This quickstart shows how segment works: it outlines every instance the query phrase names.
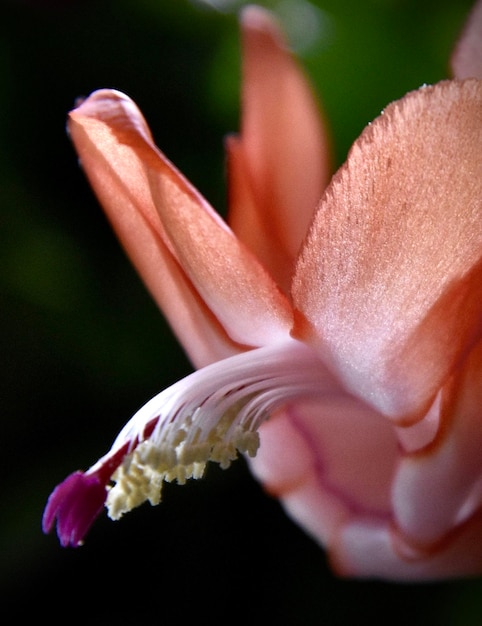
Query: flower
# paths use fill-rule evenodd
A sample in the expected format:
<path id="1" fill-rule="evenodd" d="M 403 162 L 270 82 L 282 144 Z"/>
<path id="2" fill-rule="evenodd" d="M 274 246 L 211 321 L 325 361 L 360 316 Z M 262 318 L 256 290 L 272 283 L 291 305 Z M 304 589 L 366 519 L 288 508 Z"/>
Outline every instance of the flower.
<path id="1" fill-rule="evenodd" d="M 248 6 L 242 14 L 244 62 L 242 133 L 227 140 L 229 174 L 230 228 L 155 146 L 142 114 L 127 96 L 108 89 L 95 92 L 70 113 L 69 130 L 83 167 L 128 254 L 198 370 L 153 398 L 130 419 L 107 454 L 85 472 L 75 472 L 52 492 L 43 518 L 45 532 L 56 523 L 61 544 L 78 546 L 105 501 L 113 520 L 145 501 L 159 503 L 162 482 L 201 476 L 209 459 L 227 467 L 239 452 L 249 455 L 253 471 L 270 492 L 281 499 L 290 515 L 327 551 L 339 575 L 406 580 L 438 579 L 482 572 L 482 422 L 479 415 L 482 396 L 482 80 L 480 42 L 482 2 L 478 2 L 456 50 L 453 63 L 456 78 L 420 88 L 388 106 L 353 145 L 346 162 L 328 183 L 328 143 L 311 90 L 269 12 Z"/>

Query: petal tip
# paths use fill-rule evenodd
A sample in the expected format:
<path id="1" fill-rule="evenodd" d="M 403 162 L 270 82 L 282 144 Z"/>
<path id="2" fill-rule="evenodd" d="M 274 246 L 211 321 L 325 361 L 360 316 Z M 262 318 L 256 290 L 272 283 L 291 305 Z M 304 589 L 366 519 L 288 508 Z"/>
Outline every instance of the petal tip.
<path id="1" fill-rule="evenodd" d="M 279 40 L 283 39 L 275 17 L 269 10 L 256 5 L 247 5 L 242 10 L 240 14 L 240 20 L 241 26 L 244 32 L 249 32 L 254 34 L 258 33 L 264 35 L 268 35 Z"/>

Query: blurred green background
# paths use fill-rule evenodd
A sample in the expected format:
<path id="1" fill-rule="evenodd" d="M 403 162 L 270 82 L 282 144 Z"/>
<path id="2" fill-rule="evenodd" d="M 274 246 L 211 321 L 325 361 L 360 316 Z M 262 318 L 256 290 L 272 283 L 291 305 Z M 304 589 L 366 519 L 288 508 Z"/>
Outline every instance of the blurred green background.
<path id="1" fill-rule="evenodd" d="M 339 580 L 328 571 L 323 552 L 286 517 L 278 503 L 264 495 L 241 460 L 225 473 L 211 467 L 206 480 L 165 488 L 164 503 L 155 509 L 145 505 L 115 524 L 102 515 L 80 550 L 60 549 L 55 535 L 45 537 L 40 530 L 41 511 L 53 486 L 76 468 L 86 468 L 105 452 L 128 417 L 153 394 L 192 370 L 175 339 L 123 254 L 85 180 L 65 132 L 65 119 L 76 98 L 100 87 L 115 87 L 134 97 L 148 119 L 158 144 L 221 213 L 225 208 L 222 137 L 238 127 L 239 50 L 236 14 L 243 2 L 209 2 L 181 0 L 78 0 L 50 2 L 2 0 L 0 11 L 0 311 L 2 436 L 1 441 L 0 614 L 18 622 L 32 613 L 49 623 L 118 624 L 207 622 L 220 625 L 237 621 L 259 624 L 350 626 L 369 620 L 372 624 L 443 626 L 482 624 L 482 580 L 416 585 Z M 337 165 L 342 162 L 352 141 L 388 102 L 417 87 L 447 77 L 449 52 L 471 4 L 470 0 L 276 0 L 259 3 L 278 12 L 317 89 L 331 125 Z"/>

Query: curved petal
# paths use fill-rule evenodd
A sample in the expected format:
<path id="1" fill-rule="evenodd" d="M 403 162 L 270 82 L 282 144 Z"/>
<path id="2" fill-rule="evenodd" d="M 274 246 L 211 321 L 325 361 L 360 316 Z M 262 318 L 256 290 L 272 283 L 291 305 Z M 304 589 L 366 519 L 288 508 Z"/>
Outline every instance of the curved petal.
<path id="1" fill-rule="evenodd" d="M 83 166 L 91 183 L 128 252 L 152 293 L 197 364 L 201 364 L 222 354 L 241 350 L 239 344 L 255 346 L 286 337 L 291 321 L 291 308 L 270 277 L 253 256 L 243 246 L 201 196 L 155 147 L 143 117 L 133 102 L 126 96 L 116 91 L 102 90 L 94 93 L 70 114 L 69 129 Z M 215 338 L 214 347 L 210 350 L 201 336 L 207 328 L 210 340 Z M 198 345 L 190 349 L 190 342 Z"/>
<path id="2" fill-rule="evenodd" d="M 356 519 L 343 527 L 330 549 L 331 562 L 334 569 L 340 576 L 415 582 L 448 579 L 479 574 L 482 564 L 482 516 L 480 512 L 459 529 L 436 551 L 417 559 L 408 558 L 397 550 L 397 540 L 387 523 L 371 519 Z"/>
<path id="3" fill-rule="evenodd" d="M 439 388 L 481 335 L 482 257 L 482 81 L 468 80 L 463 82 L 448 81 L 413 92 L 393 104 L 365 130 L 350 152 L 347 162 L 335 176 L 321 203 L 299 259 L 293 284 L 293 300 L 298 313 L 293 335 L 317 346 L 321 356 L 338 374 L 350 390 L 385 414 L 407 424 L 422 417 L 429 409 Z"/>
<path id="4" fill-rule="evenodd" d="M 467 78 L 472 77 L 482 79 L 482 0 L 478 0 L 474 6 L 452 56 L 451 63 L 453 75 L 458 78 Z"/>
<path id="5" fill-rule="evenodd" d="M 317 457 L 299 430 L 292 422 L 287 411 L 280 411 L 261 426 L 259 430 L 261 444 L 256 456 L 248 461 L 255 477 L 261 482 L 268 493 L 274 497 L 279 498 L 288 515 L 320 545 L 325 546 L 330 538 L 348 514 L 345 506 L 331 493 L 320 486 L 319 476 L 316 470 Z"/>
<path id="6" fill-rule="evenodd" d="M 272 225 L 267 212 L 263 212 L 250 182 L 249 171 L 245 151 L 239 137 L 232 135 L 226 138 L 225 143 L 229 176 L 229 191 L 230 223 L 238 238 L 247 244 L 269 271 L 285 294 L 289 294 L 293 270 L 293 258 L 279 242 L 273 239 Z"/>
<path id="7" fill-rule="evenodd" d="M 438 542 L 456 526 L 462 523 L 482 506 L 482 457 L 480 453 L 480 443 L 482 439 L 482 423 L 480 418 L 482 402 L 482 343 L 479 343 L 468 360 L 466 366 L 451 382 L 444 391 L 445 400 L 441 410 L 441 426 L 437 437 L 426 449 L 404 458 L 399 467 L 393 489 L 393 505 L 396 522 L 408 542 L 423 549 Z"/>
<path id="8" fill-rule="evenodd" d="M 319 109 L 305 77 L 285 45 L 283 36 L 271 15 L 261 8 L 252 6 L 245 9 L 242 14 L 243 56 L 242 117 L 241 135 L 235 151 L 232 144 L 228 143 L 230 184 L 230 208 L 229 221 L 234 231 L 255 253 L 282 287 L 288 288 L 295 259 L 329 175 L 329 151 Z M 250 191 L 252 202 L 247 205 L 241 187 Z"/>
<path id="9" fill-rule="evenodd" d="M 321 544 L 328 545 L 341 523 L 350 518 L 363 514 L 385 519 L 391 515 L 391 485 L 399 455 L 396 434 L 390 422 L 359 401 L 347 395 L 334 384 L 324 400 L 292 404 L 260 427 L 260 449 L 251 464 L 256 475 L 274 495 L 280 497 L 289 514 Z"/>

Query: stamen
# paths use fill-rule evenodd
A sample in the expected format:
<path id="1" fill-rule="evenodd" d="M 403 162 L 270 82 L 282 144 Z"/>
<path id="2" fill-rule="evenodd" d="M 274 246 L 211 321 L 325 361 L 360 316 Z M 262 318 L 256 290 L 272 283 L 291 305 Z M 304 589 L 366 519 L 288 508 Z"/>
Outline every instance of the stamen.
<path id="1" fill-rule="evenodd" d="M 176 481 L 182 485 L 190 478 L 202 478 L 207 461 L 217 462 L 225 470 L 240 453 L 254 457 L 259 446 L 258 427 L 274 409 L 290 399 L 318 393 L 320 386 L 319 362 L 310 350 L 295 341 L 284 345 L 254 350 L 211 365 L 194 373 L 156 396 L 139 411 L 124 428 L 113 445 L 113 451 L 125 444 L 126 440 L 137 442 L 135 448 L 128 453 L 111 478 L 116 484 L 110 489 L 106 503 L 111 519 L 119 519 L 123 514 L 147 500 L 154 505 L 160 503 L 162 483 Z M 157 421 L 151 435 L 146 438 L 144 425 L 151 422 L 157 412 Z"/>
<path id="2" fill-rule="evenodd" d="M 126 512 L 147 501 L 154 505 L 160 503 L 162 483 L 175 480 L 182 485 L 188 478 L 202 478 L 207 461 L 214 461 L 226 469 L 239 453 L 254 456 L 259 446 L 258 428 L 271 412 L 290 400 L 316 396 L 332 386 L 331 377 L 311 349 L 294 340 L 283 344 L 255 349 L 213 364 L 195 372 L 154 397 L 135 414 L 118 435 L 110 451 L 75 482 L 74 492 L 77 484 L 85 484 L 94 478 L 107 495 L 106 504 L 110 518 L 118 519 Z M 49 513 L 49 529 L 57 515 L 59 532 L 64 527 L 62 542 L 77 546 L 81 539 L 74 519 L 78 507 L 73 504 L 74 495 L 70 487 L 66 506 L 56 497 Z M 75 543 L 68 538 L 64 519 L 69 514 L 68 532 L 70 537 L 75 536 Z M 82 537 L 87 530 L 85 519 L 82 519 Z M 106 487 L 110 479 L 116 484 L 112 488 Z M 86 494 L 79 493 L 81 500 Z"/>

